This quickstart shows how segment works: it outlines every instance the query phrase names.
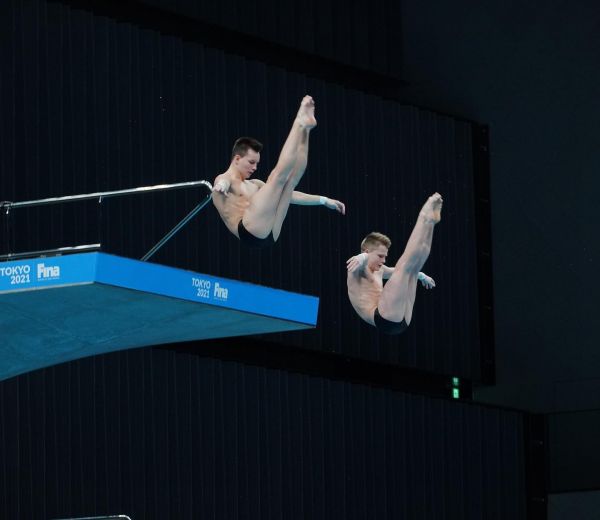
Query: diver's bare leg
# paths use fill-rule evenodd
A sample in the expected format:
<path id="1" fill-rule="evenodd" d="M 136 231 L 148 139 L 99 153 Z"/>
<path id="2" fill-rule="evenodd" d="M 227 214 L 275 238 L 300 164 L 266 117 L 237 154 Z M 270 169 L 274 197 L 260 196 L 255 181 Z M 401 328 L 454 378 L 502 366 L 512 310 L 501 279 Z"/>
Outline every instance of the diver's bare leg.
<path id="1" fill-rule="evenodd" d="M 251 198 L 250 203 L 243 216 L 243 225 L 251 233 L 260 238 L 264 238 L 270 234 L 274 227 L 278 208 L 288 180 L 298 172 L 298 164 L 302 164 L 307 142 L 310 130 L 316 126 L 316 120 L 314 116 L 314 102 L 310 96 L 305 96 L 302 101 L 297 115 L 279 157 L 277 164 L 269 176 L 264 186 Z"/>
<path id="2" fill-rule="evenodd" d="M 423 207 L 407 243 L 405 250 L 395 266 L 393 274 L 384 287 L 378 306 L 381 316 L 391 321 L 400 322 L 404 319 L 408 325 L 411 321 L 418 280 L 418 274 L 424 265 L 430 253 L 434 227 L 441 220 L 442 198 L 437 192 L 429 198 Z"/>

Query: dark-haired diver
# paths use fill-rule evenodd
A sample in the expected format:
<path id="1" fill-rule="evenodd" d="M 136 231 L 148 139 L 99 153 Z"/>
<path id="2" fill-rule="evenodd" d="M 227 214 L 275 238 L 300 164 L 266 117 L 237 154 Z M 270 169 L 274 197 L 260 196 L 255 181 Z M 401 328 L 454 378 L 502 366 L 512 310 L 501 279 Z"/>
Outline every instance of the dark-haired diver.
<path id="1" fill-rule="evenodd" d="M 315 108 L 313 99 L 309 96 L 304 96 L 290 132 L 281 151 L 277 164 L 270 174 L 266 182 L 256 179 L 250 179 L 258 166 L 262 144 L 253 138 L 245 137 L 238 139 L 235 143 L 229 168 L 215 179 L 212 198 L 215 206 L 228 229 L 244 243 L 252 247 L 264 247 L 272 245 L 277 241 L 290 204 L 307 205 L 321 205 L 345 215 L 345 207 L 342 202 L 319 195 L 312 195 L 294 191 L 303 175 L 307 165 L 310 132 L 317 124 L 314 114 Z"/>

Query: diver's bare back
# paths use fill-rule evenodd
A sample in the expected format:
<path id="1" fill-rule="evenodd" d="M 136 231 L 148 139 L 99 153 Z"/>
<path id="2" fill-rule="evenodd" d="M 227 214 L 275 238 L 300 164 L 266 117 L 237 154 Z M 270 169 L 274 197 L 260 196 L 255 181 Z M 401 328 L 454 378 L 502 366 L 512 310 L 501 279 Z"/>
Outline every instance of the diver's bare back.
<path id="1" fill-rule="evenodd" d="M 347 283 L 349 299 L 353 307 L 360 317 L 369 324 L 374 325 L 374 311 L 378 304 L 383 288 L 383 270 L 371 272 L 367 266 L 359 271 L 349 272 L 347 276 Z"/>
<path id="2" fill-rule="evenodd" d="M 232 175 L 225 173 L 217 178 L 223 177 L 231 183 L 229 189 L 228 196 L 213 193 L 213 201 L 223 221 L 227 227 L 233 234 L 239 238 L 238 231 L 238 224 L 243 217 L 244 213 L 250 204 L 250 198 L 261 188 L 256 182 L 249 180 L 241 180 L 237 179 Z"/>

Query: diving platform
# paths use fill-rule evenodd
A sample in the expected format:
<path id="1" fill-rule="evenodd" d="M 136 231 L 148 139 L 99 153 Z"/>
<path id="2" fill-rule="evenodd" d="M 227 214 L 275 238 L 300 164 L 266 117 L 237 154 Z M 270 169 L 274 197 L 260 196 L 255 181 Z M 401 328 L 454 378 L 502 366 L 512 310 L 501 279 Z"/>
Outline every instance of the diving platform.
<path id="1" fill-rule="evenodd" d="M 94 355 L 139 347 L 207 339 L 307 329 L 316 327 L 319 299 L 314 297 L 98 252 L 89 252 L 60 256 L 51 256 L 0 263 L 0 381 L 39 368 Z"/>

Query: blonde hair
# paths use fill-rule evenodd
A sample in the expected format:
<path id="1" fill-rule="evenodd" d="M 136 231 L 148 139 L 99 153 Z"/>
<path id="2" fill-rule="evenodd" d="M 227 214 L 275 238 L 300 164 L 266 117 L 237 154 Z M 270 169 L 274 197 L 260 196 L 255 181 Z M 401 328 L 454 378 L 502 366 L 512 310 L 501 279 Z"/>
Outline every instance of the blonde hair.
<path id="1" fill-rule="evenodd" d="M 391 245 L 391 241 L 390 238 L 383 234 L 378 232 L 371 232 L 365 237 L 361 243 L 361 251 L 364 252 L 368 249 L 371 249 L 378 246 L 378 245 L 382 245 L 389 249 Z"/>

